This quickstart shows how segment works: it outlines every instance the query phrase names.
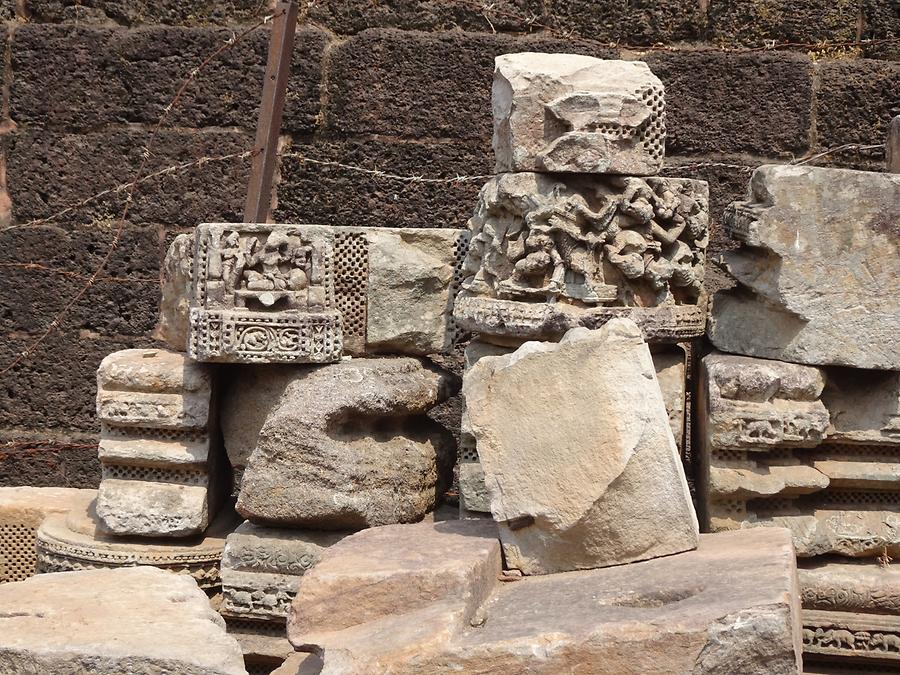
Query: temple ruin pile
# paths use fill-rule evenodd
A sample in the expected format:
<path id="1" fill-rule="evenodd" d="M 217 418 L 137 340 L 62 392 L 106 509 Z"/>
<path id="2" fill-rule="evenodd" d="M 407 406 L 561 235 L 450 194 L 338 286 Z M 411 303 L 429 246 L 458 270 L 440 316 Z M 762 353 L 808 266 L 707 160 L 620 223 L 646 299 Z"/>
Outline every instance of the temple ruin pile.
<path id="1" fill-rule="evenodd" d="M 493 90 L 495 174 L 483 185 L 466 229 L 365 228 L 273 223 L 208 223 L 174 239 L 166 256 L 158 337 L 167 348 L 128 350 L 107 356 L 97 372 L 102 480 L 98 491 L 0 490 L 0 605 L 0 672 L 97 664 L 94 672 L 301 673 L 684 673 L 800 673 L 803 649 L 811 660 L 889 665 L 900 660 L 900 581 L 888 562 L 900 552 L 896 448 L 900 442 L 900 303 L 896 296 L 900 176 L 807 167 L 761 167 L 753 176 L 748 200 L 729 207 L 725 228 L 742 245 L 725 260 L 737 284 L 713 297 L 708 333 L 716 352 L 702 351 L 709 303 L 704 284 L 709 228 L 709 186 L 703 181 L 661 175 L 666 137 L 665 91 L 646 64 L 562 54 L 521 53 L 497 57 Z M 461 392 L 462 417 L 457 430 L 440 423 L 439 408 Z M 439 366 L 437 357 L 465 347 L 462 377 Z M 696 487 L 684 472 L 692 437 L 700 469 Z M 67 641 L 59 629 L 67 623 L 84 629 Z M 458 485 L 458 510 L 445 505 Z"/>

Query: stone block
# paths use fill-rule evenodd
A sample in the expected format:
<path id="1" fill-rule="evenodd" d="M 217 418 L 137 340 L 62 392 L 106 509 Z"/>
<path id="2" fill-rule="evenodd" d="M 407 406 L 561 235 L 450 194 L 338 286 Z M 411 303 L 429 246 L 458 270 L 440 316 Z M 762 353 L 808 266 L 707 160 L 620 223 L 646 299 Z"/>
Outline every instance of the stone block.
<path id="1" fill-rule="evenodd" d="M 506 564 L 531 575 L 616 565 L 685 551 L 697 547 L 697 521 L 651 357 L 635 323 L 616 319 L 597 331 L 573 330 L 559 344 L 527 343 L 508 356 L 482 358 L 465 376 L 464 387 L 468 415 L 491 497 L 491 511 L 500 528 Z"/>
<path id="2" fill-rule="evenodd" d="M 900 373 L 893 371 L 877 371 L 842 368 L 829 368 L 827 384 L 822 394 L 822 400 L 829 412 L 832 427 L 828 435 L 829 439 L 838 442 L 860 444 L 893 445 L 900 444 Z"/>
<path id="3" fill-rule="evenodd" d="M 484 185 L 469 225 L 471 237 L 469 252 L 463 266 L 463 281 L 453 314 L 460 326 L 491 342 L 516 345 L 527 339 L 556 340 L 572 327 L 596 328 L 612 318 L 628 318 L 639 324 L 648 340 L 678 342 L 704 333 L 705 299 L 702 286 L 708 237 L 708 184 L 690 179 L 555 175 L 527 173 L 500 174 Z"/>
<path id="4" fill-rule="evenodd" d="M 459 604 L 470 618 L 488 597 L 501 570 L 501 552 L 495 524 L 485 521 L 448 521 L 440 523 L 425 523 L 376 527 L 354 534 L 331 547 L 326 555 L 304 579 L 288 620 L 288 638 L 297 648 L 315 642 L 315 634 L 332 633 L 354 627 L 392 615 L 400 615 L 441 603 Z"/>
<path id="5" fill-rule="evenodd" d="M 113 233 L 108 226 L 65 228 L 49 226 L 10 229 L 0 233 L 0 266 L 4 274 L 4 282 L 0 288 L 0 332 L 41 332 L 84 287 L 107 252 Z M 151 330 L 159 296 L 159 261 L 161 230 L 154 226 L 141 227 L 129 225 L 123 229 L 119 245 L 96 282 L 66 314 L 65 321 L 68 327 L 108 334 L 142 336 Z"/>
<path id="6" fill-rule="evenodd" d="M 220 564 L 227 534 L 236 528 L 237 522 L 233 511 L 223 511 L 202 536 L 183 539 L 159 538 L 161 539 L 120 537 L 106 533 L 96 513 L 96 504 L 91 504 L 72 509 L 65 515 L 54 515 L 45 519 L 37 533 L 37 574 L 143 566 L 152 566 L 180 575 L 190 575 L 198 586 L 212 596 L 221 591 Z"/>
<path id="7" fill-rule="evenodd" d="M 234 34 L 231 28 L 164 26 L 125 31 L 119 28 L 25 24 L 15 32 L 11 53 L 15 75 L 10 98 L 11 116 L 20 126 L 45 126 L 88 131 L 100 125 L 127 123 L 156 124 L 192 69 Z M 257 105 L 266 63 L 268 30 L 257 30 L 215 59 L 192 83 L 167 119 L 167 125 L 186 127 L 239 127 L 250 130 L 255 129 Z M 325 32 L 309 27 L 298 30 L 286 113 L 287 129 L 299 132 L 312 132 L 319 109 L 321 64 L 327 41 Z M 48 77 L 58 85 L 54 103 L 50 104 L 45 91 Z"/>
<path id="8" fill-rule="evenodd" d="M 72 23 L 82 24 L 95 22 L 102 23 L 114 22 L 129 26 L 152 24 L 194 25 L 199 24 L 227 24 L 252 22 L 263 17 L 267 8 L 255 0 L 228 0 L 224 2 L 207 0 L 165 0 L 161 1 L 139 0 L 25 0 L 24 6 L 27 14 L 33 22 Z"/>
<path id="9" fill-rule="evenodd" d="M 548 19 L 557 30 L 562 32 L 573 31 L 577 35 L 601 42 L 643 46 L 666 44 L 683 41 L 695 41 L 703 39 L 705 32 L 705 19 L 698 4 L 690 0 L 657 0 L 651 3 L 624 3 L 617 0 L 550 0 L 547 7 Z"/>
<path id="10" fill-rule="evenodd" d="M 344 351 L 356 355 L 384 353 L 426 355 L 449 350 L 456 336 L 451 307 L 461 279 L 461 266 L 467 249 L 468 233 L 460 230 L 389 229 L 276 225 L 201 225 L 197 234 L 192 298 L 190 354 L 202 361 L 323 363 L 339 360 Z"/>
<path id="11" fill-rule="evenodd" d="M 413 2 L 406 0 L 390 0 L 373 4 L 365 0 L 324 0 L 309 7 L 309 20 L 340 34 L 354 34 L 369 28 L 393 28 L 426 31 L 462 29 L 475 32 L 500 31 L 526 32 L 530 27 L 529 18 L 542 15 L 541 1 L 535 0 L 502 0 L 486 8 L 475 7 L 464 0 L 428 0 Z"/>
<path id="12" fill-rule="evenodd" d="M 818 108 L 828 114 L 819 114 L 816 123 L 818 145 L 823 149 L 835 147 L 850 143 L 865 145 L 880 145 L 886 137 L 891 118 L 899 112 L 896 93 L 896 83 L 900 75 L 900 63 L 893 61 L 882 61 L 863 59 L 826 61 L 819 67 L 820 83 L 817 92 Z M 883 147 L 866 150 L 860 157 L 874 161 L 873 171 L 882 171 Z"/>
<path id="13" fill-rule="evenodd" d="M 795 166 L 763 166 L 754 172 L 747 201 L 733 203 L 725 217 L 730 237 L 743 243 L 741 248 L 725 256 L 728 269 L 742 287 L 714 295 L 708 333 L 713 344 L 722 351 L 812 365 L 839 365 L 860 368 L 900 370 L 900 349 L 894 337 L 900 329 L 900 301 L 894 291 L 900 268 L 895 224 L 900 218 L 900 175 Z"/>
<path id="14" fill-rule="evenodd" d="M 289 150 L 300 155 L 282 159 L 277 208 L 273 211 L 276 222 L 311 222 L 344 227 L 348 223 L 362 227 L 419 227 L 464 228 L 482 180 L 452 181 L 455 176 L 489 176 L 492 172 L 493 162 L 488 130 L 481 139 L 450 143 L 418 139 L 353 138 L 336 140 L 319 140 L 293 144 Z M 427 172 L 428 177 L 445 178 L 448 182 L 426 182 L 404 181 L 378 176 L 376 170 L 387 170 L 400 176 L 417 176 Z M 357 166 L 374 172 L 364 174 L 338 165 Z M 336 163 L 331 165 L 307 162 L 299 157 L 307 157 L 317 162 Z"/>
<path id="15" fill-rule="evenodd" d="M 307 366 L 281 370 L 289 380 L 277 405 L 268 412 L 243 476 L 237 507 L 241 514 L 256 524 L 332 530 L 349 530 L 380 525 L 417 521 L 433 509 L 448 483 L 456 447 L 448 431 L 424 415 L 453 392 L 455 381 L 451 375 L 416 359 L 399 357 L 379 359 L 353 359 L 326 366 Z"/>
<path id="16" fill-rule="evenodd" d="M 0 603 L 4 608 L 0 621 L 0 670 L 10 673 L 29 672 L 57 673 L 88 672 L 98 675 L 118 675 L 122 673 L 180 672 L 201 675 L 245 675 L 241 653 L 236 641 L 226 635 L 223 621 L 210 607 L 206 596 L 191 579 L 170 575 L 156 569 L 143 567 L 133 569 L 80 571 L 76 573 L 38 576 L 22 582 L 0 586 Z"/>
<path id="17" fill-rule="evenodd" d="M 35 574 L 37 561 L 35 551 L 37 531 L 44 519 L 51 515 L 67 513 L 70 509 L 85 505 L 96 497 L 96 490 L 46 487 L 0 487 L 0 584 L 21 581 Z"/>
<path id="18" fill-rule="evenodd" d="M 245 522 L 227 537 L 221 569 L 223 600 L 221 611 L 226 617 L 274 622 L 283 625 L 303 576 L 318 563 L 325 551 L 345 536 L 340 533 L 264 528 Z"/>
<path id="19" fill-rule="evenodd" d="M 213 519 L 230 486 L 230 474 L 221 444 L 213 402 L 213 377 L 208 367 L 190 361 L 181 353 L 155 349 L 119 351 L 106 357 L 97 372 L 97 410 L 101 425 L 99 456 L 103 469 L 97 502 L 97 513 L 105 529 L 117 535 L 164 537 L 182 537 L 202 534 Z"/>
<path id="20" fill-rule="evenodd" d="M 132 128 L 121 128 L 101 132 L 65 133 L 54 131 L 20 132 L 2 137 L 6 153 L 8 189 L 13 205 L 13 218 L 19 223 L 54 216 L 63 209 L 101 192 L 133 180 L 151 132 Z M 249 174 L 249 161 L 233 158 L 226 161 L 210 161 L 200 166 L 191 166 L 168 177 L 145 181 L 137 192 L 129 212 L 129 221 L 137 223 L 152 223 L 185 228 L 210 220 L 240 222 Z M 180 130 L 162 130 L 154 139 L 152 156 L 145 167 L 147 174 L 208 157 L 213 158 L 244 152 L 252 147 L 253 139 L 249 133 L 233 130 Z M 122 212 L 128 194 L 124 191 L 110 193 L 55 218 L 53 223 L 111 227 Z M 53 185 L 53 195 L 47 193 L 47 185 Z"/>
<path id="21" fill-rule="evenodd" d="M 323 592 L 302 605 L 308 583 L 331 565 L 342 564 L 336 546 L 301 586 L 293 618 L 321 616 L 311 628 L 319 632 L 296 633 L 299 623 L 292 624 L 291 641 L 324 658 L 322 674 L 457 672 L 477 672 L 486 668 L 501 675 L 520 673 L 601 672 L 634 674 L 656 672 L 702 675 L 731 672 L 787 675 L 800 673 L 800 614 L 796 567 L 788 532 L 770 530 L 701 535 L 698 550 L 630 565 L 525 578 L 512 583 L 500 583 L 474 614 L 464 612 L 462 600 L 444 601 L 441 596 L 424 608 L 402 602 L 393 607 L 394 597 L 418 585 L 370 584 L 361 587 L 366 608 L 380 608 L 374 612 L 359 611 L 361 600 L 345 614 L 345 587 L 314 585 Z M 427 560 L 415 555 L 417 577 L 435 579 L 444 555 L 430 556 Z M 343 578 L 362 579 L 370 558 L 362 558 L 350 569 L 354 556 L 347 556 L 348 572 Z M 393 538 L 381 546 L 397 568 L 398 542 Z M 353 621 L 369 618 L 368 622 L 341 630 L 345 616 Z M 337 602 L 341 613 L 328 611 Z M 471 526 L 483 521 L 460 521 Z"/>
<path id="22" fill-rule="evenodd" d="M 524 52 L 496 57 L 492 95 L 493 125 L 493 146 L 496 157 L 495 171 L 534 171 L 640 175 L 655 175 L 662 166 L 665 149 L 665 94 L 662 84 L 643 62 L 606 60 L 572 54 L 551 54 Z"/>
<path id="23" fill-rule="evenodd" d="M 813 96 L 811 61 L 804 55 L 786 53 L 768 54 L 752 53 L 748 54 L 682 50 L 648 55 L 645 60 L 666 88 L 667 154 L 750 153 L 773 157 L 801 154 L 808 148 Z"/>
<path id="24" fill-rule="evenodd" d="M 260 621 L 249 619 L 237 619 L 230 617 L 224 617 L 228 634 L 237 641 L 244 656 L 244 663 L 249 672 L 257 672 L 271 673 L 295 652 L 287 639 L 283 622 Z"/>
<path id="25" fill-rule="evenodd" d="M 825 374 L 822 369 L 762 359 L 713 354 L 702 360 L 697 415 L 700 440 L 700 495 L 706 527 L 713 531 L 770 526 L 790 528 L 799 557 L 833 554 L 856 557 L 872 557 L 900 550 L 896 510 L 892 495 L 897 488 L 900 467 L 895 446 L 849 443 L 839 434 L 832 439 L 834 427 L 824 404 Z"/>
<path id="26" fill-rule="evenodd" d="M 288 657 L 276 670 L 272 671 L 271 675 L 318 675 L 322 670 L 323 664 L 320 658 L 313 654 L 295 652 Z"/>
<path id="27" fill-rule="evenodd" d="M 813 0 L 799 5 L 788 0 L 762 0 L 761 2 L 743 3 L 711 3 L 709 9 L 709 39 L 724 46 L 740 46 L 763 47 L 767 42 L 786 43 L 807 43 L 811 48 L 814 43 L 855 42 L 860 4 L 855 0 Z"/>
<path id="28" fill-rule="evenodd" d="M 44 341 L 34 356 L 15 367 L 4 381 L 7 396 L 0 397 L 0 426 L 10 428 L 42 430 L 41 437 L 46 438 L 46 430 L 55 430 L 63 433 L 78 432 L 96 433 L 95 373 L 102 359 L 111 352 L 130 347 L 151 347 L 154 343 L 146 338 L 107 336 L 86 330 L 73 330 L 64 328 Z M 39 334 L 8 333 L 0 339 L 0 364 L 9 365 L 25 350 L 33 346 Z"/>
<path id="29" fill-rule="evenodd" d="M 861 6 L 863 18 L 863 39 L 877 40 L 877 43 L 869 44 L 864 47 L 864 53 L 867 57 L 875 59 L 894 60 L 900 59 L 900 47 L 895 39 L 900 36 L 900 16 L 895 5 L 889 0 L 864 0 Z"/>
<path id="30" fill-rule="evenodd" d="M 327 95 L 329 102 L 325 115 L 325 130 L 340 135 L 380 134 L 409 139 L 430 138 L 481 140 L 491 136 L 490 86 L 495 57 L 501 54 L 520 51 L 569 52 L 574 51 L 601 58 L 615 55 L 615 50 L 592 43 L 580 44 L 568 39 L 463 32 L 458 30 L 430 33 L 383 29 L 366 30 L 335 47 L 329 56 Z M 437 83 L 451 83 L 447 86 L 436 86 Z"/>

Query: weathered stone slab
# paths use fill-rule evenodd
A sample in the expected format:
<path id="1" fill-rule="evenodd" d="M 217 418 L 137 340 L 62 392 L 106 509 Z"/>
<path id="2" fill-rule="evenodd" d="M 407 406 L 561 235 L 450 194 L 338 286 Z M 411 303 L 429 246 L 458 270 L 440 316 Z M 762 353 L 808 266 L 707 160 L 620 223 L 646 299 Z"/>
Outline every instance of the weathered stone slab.
<path id="1" fill-rule="evenodd" d="M 722 351 L 812 365 L 840 365 L 858 368 L 900 370 L 900 299 L 895 289 L 900 275 L 900 241 L 895 223 L 900 222 L 900 175 L 802 166 L 762 166 L 753 173 L 747 201 L 733 203 L 724 218 L 728 233 L 744 246 L 724 256 L 730 273 L 742 284 L 740 289 L 715 294 L 709 328 L 710 339 Z"/>
<path id="2" fill-rule="evenodd" d="M 25 581 L 0 586 L 0 673 L 91 673 L 95 675 L 120 675 L 124 673 L 183 673 L 187 675 L 246 675 L 240 650 L 236 641 L 226 635 L 223 620 L 210 608 L 208 598 L 191 579 L 168 574 L 148 566 L 130 569 L 82 571 L 64 574 L 39 575 Z"/>
<path id="3" fill-rule="evenodd" d="M 224 511 L 202 536 L 183 539 L 134 537 L 130 538 L 108 535 L 102 528 L 93 504 L 75 507 L 65 515 L 49 516 L 38 529 L 36 545 L 37 553 L 37 570 L 38 574 L 99 569 L 141 566 L 152 566 L 178 574 L 189 575 L 203 589 L 211 593 L 217 592 L 221 585 L 219 568 L 227 534 L 237 526 L 233 512 Z"/>
<path id="4" fill-rule="evenodd" d="M 180 234 L 175 237 L 169 247 L 162 266 L 161 296 L 158 322 L 154 332 L 154 337 L 162 341 L 174 350 L 180 352 L 187 352 L 189 344 L 190 320 L 189 316 L 192 280 L 194 238 L 193 234 Z"/>
<path id="5" fill-rule="evenodd" d="M 412 357 L 355 359 L 323 367 L 298 367 L 293 371 L 278 404 L 268 413 L 243 477 L 237 507 L 242 515 L 257 524 L 333 530 L 349 530 L 401 522 L 416 522 L 435 506 L 448 481 L 456 451 L 450 432 L 426 417 L 427 411 L 450 395 L 456 384 L 451 375 Z"/>
<path id="6" fill-rule="evenodd" d="M 237 641 L 244 656 L 244 662 L 249 672 L 270 672 L 284 662 L 286 658 L 295 652 L 287 639 L 284 621 L 278 622 L 249 619 L 241 619 L 225 616 L 227 633 Z"/>
<path id="7" fill-rule="evenodd" d="M 314 566 L 328 547 L 341 540 L 344 535 L 339 533 L 264 528 L 245 522 L 227 537 L 221 568 L 223 601 L 221 612 L 228 617 L 266 620 L 281 623 L 285 621 L 302 576 Z"/>
<path id="8" fill-rule="evenodd" d="M 659 672 L 699 675 L 718 673 L 791 674 L 800 673 L 800 612 L 795 560 L 788 532 L 773 529 L 701 535 L 698 549 L 673 556 L 609 568 L 527 577 L 512 583 L 498 583 L 491 595 L 473 614 L 461 611 L 461 602 L 436 601 L 429 607 L 391 606 L 395 586 L 366 585 L 365 606 L 382 608 L 365 623 L 342 629 L 328 609 L 333 601 L 343 605 L 343 589 L 335 584 L 329 593 L 305 598 L 306 587 L 329 563 L 338 565 L 340 543 L 303 582 L 294 612 L 322 617 L 300 634 L 291 633 L 292 642 L 325 658 L 321 674 L 487 672 L 500 674 L 577 672 L 638 674 Z M 423 561 L 416 557 L 419 576 L 425 576 L 427 567 L 440 564 L 443 556 L 435 555 Z M 401 549 L 387 540 L 380 549 L 396 557 Z M 364 618 L 361 613 L 351 613 L 353 620 Z"/>
<path id="9" fill-rule="evenodd" d="M 605 60 L 573 54 L 525 53 L 500 55 L 496 58 L 492 94 L 494 125 L 493 143 L 497 172 L 523 171 L 570 172 L 605 174 L 654 175 L 662 168 L 666 139 L 664 86 L 644 62 Z"/>
<path id="10" fill-rule="evenodd" d="M 464 386 L 468 415 L 491 496 L 491 510 L 499 525 L 507 565 L 532 575 L 626 563 L 689 550 L 697 545 L 698 525 L 649 350 L 634 322 L 617 319 L 597 331 L 578 330 L 568 333 L 559 344 L 527 343 L 510 355 L 483 358 L 465 375 Z"/>
<path id="11" fill-rule="evenodd" d="M 570 327 L 596 328 L 615 317 L 630 318 L 641 327 L 647 340 L 677 342 L 704 334 L 706 298 L 702 289 L 708 233 L 708 184 L 690 179 L 593 176 L 566 174 L 512 173 L 495 176 L 482 188 L 475 211 L 468 225 L 472 239 L 463 270 L 463 282 L 453 313 L 460 326 L 491 342 L 516 346 L 529 339 L 558 340 Z"/>
<path id="12" fill-rule="evenodd" d="M 445 602 L 458 603 L 470 617 L 487 598 L 501 571 L 501 552 L 495 523 L 481 519 L 378 527 L 361 531 L 332 546 L 316 567 L 304 577 L 288 620 L 288 637 L 296 647 L 315 642 L 314 634 L 337 632 L 393 615 L 401 615 Z"/>
<path id="13" fill-rule="evenodd" d="M 459 269 L 467 251 L 468 233 L 460 230 L 331 227 L 310 225 L 248 225 L 210 224 L 197 227 L 194 257 L 190 354 L 199 361 L 323 363 L 338 361 L 343 352 L 356 355 L 384 353 L 426 355 L 448 350 L 453 342 L 452 304 L 460 282 Z"/>
<path id="14" fill-rule="evenodd" d="M 819 658 L 827 658 L 829 662 L 847 666 L 850 673 L 892 672 L 900 660 L 900 621 L 897 616 L 887 615 L 808 610 L 803 612 L 803 645 L 805 654 Z"/>
<path id="15" fill-rule="evenodd" d="M 878 391 L 862 393 L 858 403 L 846 402 L 855 411 L 869 403 L 869 412 L 843 416 L 835 403 L 831 412 L 825 409 L 826 372 L 814 367 L 732 355 L 712 354 L 702 360 L 698 402 L 699 433 L 699 494 L 706 527 L 714 531 L 761 526 L 787 527 L 792 531 L 798 555 L 805 557 L 834 553 L 847 556 L 866 557 L 900 553 L 900 518 L 897 514 L 895 496 L 900 484 L 900 463 L 895 446 L 834 442 L 831 436 L 835 419 L 846 429 L 838 438 L 844 442 L 851 428 L 862 429 L 877 413 Z M 857 439 L 875 434 L 861 432 Z"/>
<path id="16" fill-rule="evenodd" d="M 829 439 L 846 443 L 875 444 L 900 444 L 900 372 L 864 370 L 843 368 L 828 368 L 828 384 L 822 394 L 822 399 L 830 414 L 832 427 L 829 433 Z"/>
<path id="17" fill-rule="evenodd" d="M 97 500 L 97 513 L 108 532 L 123 536 L 180 537 L 197 535 L 203 532 L 215 516 L 230 486 L 230 475 L 211 403 L 213 396 L 213 377 L 208 367 L 190 360 L 184 354 L 160 349 L 132 349 L 114 353 L 106 357 L 98 370 L 97 416 L 102 420 L 99 454 L 103 472 Z"/>
<path id="18" fill-rule="evenodd" d="M 73 508 L 83 507 L 96 498 L 96 490 L 66 488 L 0 487 L 0 584 L 21 581 L 35 574 L 37 561 L 35 548 L 38 528 L 47 517 L 56 514 L 64 514 Z"/>

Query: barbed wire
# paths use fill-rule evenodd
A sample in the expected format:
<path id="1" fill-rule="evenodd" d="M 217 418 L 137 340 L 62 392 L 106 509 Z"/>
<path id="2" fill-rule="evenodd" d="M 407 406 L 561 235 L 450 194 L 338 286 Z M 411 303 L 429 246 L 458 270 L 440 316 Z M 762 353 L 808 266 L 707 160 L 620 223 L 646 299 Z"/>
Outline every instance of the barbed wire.
<path id="1" fill-rule="evenodd" d="M 0 268 L 8 268 L 21 269 L 29 271 L 39 271 L 79 279 L 87 280 L 91 276 L 67 270 L 47 266 L 39 263 L 31 262 L 24 263 L 6 262 L 0 262 Z M 159 278 L 100 276 L 96 278 L 95 283 L 105 282 L 124 283 L 150 283 L 158 285 L 162 282 Z"/>
<path id="2" fill-rule="evenodd" d="M 413 183 L 460 183 L 487 180 L 498 174 L 466 175 L 456 175 L 452 177 L 427 177 L 423 175 L 403 175 L 391 172 L 328 160 L 319 160 L 298 152 L 283 152 L 278 155 L 283 159 L 296 159 L 313 165 L 331 167 L 391 180 Z"/>
<path id="3" fill-rule="evenodd" d="M 255 24 L 232 36 L 200 62 L 185 78 L 155 124 L 142 151 L 142 157 L 134 178 L 124 190 L 126 194 L 124 207 L 118 220 L 114 234 L 103 257 L 79 291 L 69 299 L 42 333 L 0 371 L 0 377 L 11 371 L 28 358 L 59 328 L 68 313 L 92 287 L 108 264 L 120 242 L 134 198 L 136 187 L 144 177 L 147 165 L 153 155 L 152 151 L 157 135 L 171 113 L 179 104 L 186 91 L 206 67 L 222 54 L 229 50 L 249 35 L 287 10 L 281 10 L 265 17 Z"/>

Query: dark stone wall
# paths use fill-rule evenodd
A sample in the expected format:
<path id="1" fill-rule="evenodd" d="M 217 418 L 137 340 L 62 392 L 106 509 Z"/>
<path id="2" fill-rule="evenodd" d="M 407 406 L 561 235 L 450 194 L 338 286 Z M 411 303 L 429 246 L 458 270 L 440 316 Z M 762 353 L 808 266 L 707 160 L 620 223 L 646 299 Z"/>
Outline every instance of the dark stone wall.
<path id="1" fill-rule="evenodd" d="M 712 259 L 729 246 L 717 227 L 723 207 L 744 193 L 751 168 L 764 163 L 782 162 L 844 144 L 881 144 L 890 118 L 900 112 L 900 5 L 891 0 L 494 0 L 317 0 L 304 4 L 283 128 L 284 148 L 293 154 L 280 165 L 275 219 L 329 224 L 428 227 L 464 227 L 482 181 L 440 184 L 400 182 L 302 158 L 429 177 L 488 174 L 492 172 L 490 90 L 493 56 L 510 51 L 570 51 L 604 58 L 645 59 L 667 86 L 669 136 L 666 173 L 709 180 L 713 215 Z M 153 128 L 185 76 L 222 43 L 271 12 L 268 0 L 0 0 L 4 60 L 0 133 L 0 370 L 32 344 L 105 256 L 125 200 L 121 191 L 80 206 L 81 200 L 134 178 Z M 160 260 L 172 235 L 202 222 L 240 220 L 248 172 L 246 159 L 204 164 L 140 186 L 108 269 L 34 355 L 0 378 L 0 485 L 92 485 L 100 478 L 95 454 L 94 373 L 101 359 L 112 350 L 152 344 Z M 266 55 L 267 29 L 260 29 L 228 51 L 197 77 L 156 138 L 147 161 L 148 171 L 251 149 Z M 882 150 L 833 154 L 819 163 L 878 170 Z M 713 289 L 729 283 L 714 267 L 707 282 Z"/>

